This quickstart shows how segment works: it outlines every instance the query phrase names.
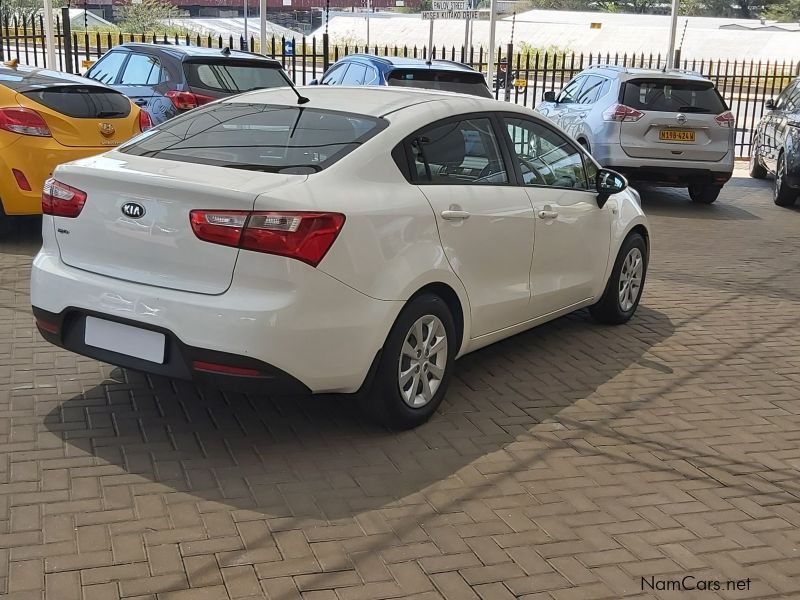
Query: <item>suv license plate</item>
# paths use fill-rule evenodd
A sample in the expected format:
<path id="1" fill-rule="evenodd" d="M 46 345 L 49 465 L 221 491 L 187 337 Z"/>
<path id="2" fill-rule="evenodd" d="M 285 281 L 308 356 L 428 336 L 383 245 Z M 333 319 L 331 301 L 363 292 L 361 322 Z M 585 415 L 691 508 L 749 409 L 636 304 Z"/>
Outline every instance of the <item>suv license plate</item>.
<path id="1" fill-rule="evenodd" d="M 695 142 L 695 132 L 692 130 L 668 129 L 662 129 L 660 132 L 659 137 L 661 141 L 691 143 Z"/>

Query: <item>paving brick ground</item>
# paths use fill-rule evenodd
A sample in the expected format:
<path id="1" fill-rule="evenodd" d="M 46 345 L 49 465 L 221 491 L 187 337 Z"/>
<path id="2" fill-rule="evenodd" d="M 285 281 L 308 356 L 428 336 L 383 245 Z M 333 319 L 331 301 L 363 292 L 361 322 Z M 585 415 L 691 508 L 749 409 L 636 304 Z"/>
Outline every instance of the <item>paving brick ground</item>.
<path id="1" fill-rule="evenodd" d="M 295 401 L 229 395 L 123 371 L 52 348 L 41 340 L 33 326 L 28 297 L 29 264 L 38 244 L 36 222 L 24 222 L 13 239 L 0 242 L 0 589 L 9 599 L 96 600 L 118 599 L 207 600 L 248 598 L 338 600 L 394 598 L 567 600 L 587 598 L 800 598 L 800 211 L 774 207 L 767 183 L 740 177 L 709 207 L 689 205 L 682 192 L 648 190 L 644 201 L 653 226 L 653 257 L 642 307 L 630 325 L 614 328 L 598 326 L 581 312 L 465 357 L 442 411 L 429 424 L 409 433 L 391 434 L 362 422 L 349 403 L 336 397 Z M 642 591 L 642 576 L 656 584 L 686 576 L 722 582 L 723 590 L 703 592 Z M 749 591 L 726 591 L 727 580 L 749 579 Z"/>

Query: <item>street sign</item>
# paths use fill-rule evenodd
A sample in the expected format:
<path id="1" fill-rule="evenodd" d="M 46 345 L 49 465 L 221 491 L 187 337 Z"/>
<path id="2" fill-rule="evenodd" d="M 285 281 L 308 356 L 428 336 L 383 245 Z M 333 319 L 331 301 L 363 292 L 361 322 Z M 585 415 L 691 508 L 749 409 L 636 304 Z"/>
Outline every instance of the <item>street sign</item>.
<path id="1" fill-rule="evenodd" d="M 422 20 L 458 19 L 463 19 L 468 18 L 477 20 L 484 11 L 474 10 L 433 10 L 431 11 L 422 11 Z"/>
<path id="2" fill-rule="evenodd" d="M 294 41 L 292 40 L 285 40 L 284 43 L 284 55 L 288 56 L 292 56 L 294 53 Z"/>
<path id="3" fill-rule="evenodd" d="M 461 10 L 465 9 L 465 2 L 462 0 L 433 0 L 431 3 L 431 7 L 432 11 L 450 11 Z"/>

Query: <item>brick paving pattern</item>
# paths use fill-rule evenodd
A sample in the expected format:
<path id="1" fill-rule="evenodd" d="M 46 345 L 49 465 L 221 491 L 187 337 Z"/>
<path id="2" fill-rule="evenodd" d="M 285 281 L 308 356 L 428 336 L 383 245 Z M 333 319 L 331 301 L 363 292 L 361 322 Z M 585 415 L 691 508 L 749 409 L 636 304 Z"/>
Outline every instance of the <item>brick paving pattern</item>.
<path id="1" fill-rule="evenodd" d="M 346 399 L 330 397 L 296 401 L 227 394 L 124 371 L 56 349 L 43 342 L 34 328 L 28 297 L 29 265 L 38 243 L 36 220 L 20 222 L 21 231 L 0 244 L 0 594 L 11 600 L 111 600 L 338 599 L 559 600 L 637 598 L 800 598 L 800 211 L 774 207 L 767 182 L 752 181 L 740 173 L 713 207 L 689 205 L 682 191 L 649 190 L 644 195 L 653 230 L 653 258 L 642 305 L 632 323 L 617 328 L 594 325 L 582 311 L 463 358 L 446 403 L 429 425 L 396 435 L 366 424 Z M 702 580 L 752 579 L 748 591 L 685 592 L 642 590 L 642 576 L 662 582 L 687 576 Z"/>

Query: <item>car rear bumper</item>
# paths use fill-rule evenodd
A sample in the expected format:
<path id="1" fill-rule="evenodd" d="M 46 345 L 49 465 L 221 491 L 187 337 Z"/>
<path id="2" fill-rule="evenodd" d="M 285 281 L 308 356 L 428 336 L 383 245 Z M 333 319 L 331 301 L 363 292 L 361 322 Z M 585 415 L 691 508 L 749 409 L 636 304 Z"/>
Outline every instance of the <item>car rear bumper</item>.
<path id="1" fill-rule="evenodd" d="M 278 393 L 356 392 L 361 386 L 403 303 L 375 300 L 312 267 L 292 260 L 295 280 L 278 285 L 273 279 L 262 279 L 257 269 L 268 270 L 270 261 L 291 260 L 242 251 L 230 289 L 220 295 L 207 295 L 137 284 L 87 272 L 64 265 L 58 256 L 42 250 L 34 260 L 31 276 L 31 299 L 35 314 L 48 326 L 39 328 L 47 340 L 72 351 L 116 365 L 170 377 L 208 381 L 210 372 L 195 367 L 198 361 L 259 372 L 257 377 L 250 373 L 246 378 L 216 374 L 211 379 Z M 160 364 L 89 346 L 84 341 L 84 322 L 87 315 L 163 333 L 166 337 L 164 364 Z"/>
<path id="2" fill-rule="evenodd" d="M 733 169 L 727 170 L 719 170 L 708 168 L 695 168 L 689 167 L 640 165 L 636 166 L 615 164 L 611 164 L 607 168 L 620 172 L 630 181 L 639 182 L 647 182 L 664 186 L 687 187 L 694 184 L 707 185 L 705 184 L 723 185 L 732 178 Z"/>
<path id="3" fill-rule="evenodd" d="M 41 214 L 41 196 L 44 183 L 51 175 L 57 165 L 99 154 L 112 149 L 112 147 L 69 147 L 61 145 L 52 138 L 17 136 L 19 139 L 0 149 L 0 198 L 6 215 L 28 215 Z M 11 170 L 16 169 L 24 175 L 29 184 L 30 191 L 21 189 Z"/>

